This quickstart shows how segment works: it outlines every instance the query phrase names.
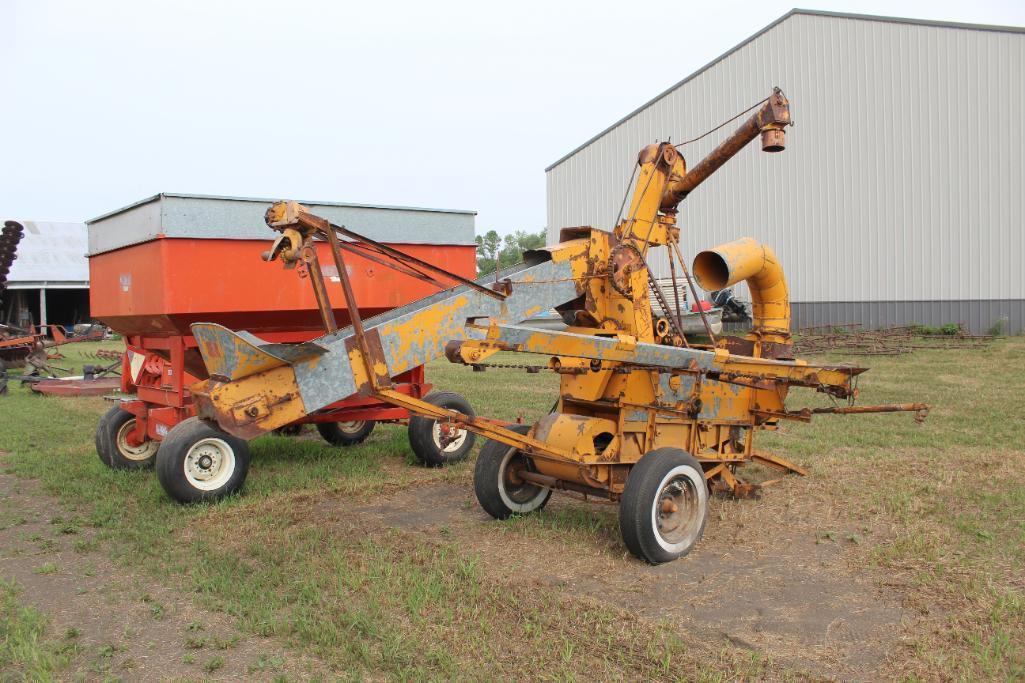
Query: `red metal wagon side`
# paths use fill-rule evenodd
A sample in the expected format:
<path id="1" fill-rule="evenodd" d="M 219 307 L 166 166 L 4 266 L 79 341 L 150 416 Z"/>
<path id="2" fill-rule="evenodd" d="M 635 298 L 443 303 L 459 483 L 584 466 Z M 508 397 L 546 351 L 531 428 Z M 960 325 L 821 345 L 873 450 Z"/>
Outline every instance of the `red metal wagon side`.
<path id="1" fill-rule="evenodd" d="M 262 219 L 269 200 L 162 194 L 89 221 L 90 305 L 93 316 L 123 336 L 126 346 L 122 377 L 122 396 L 100 420 L 95 445 L 103 463 L 115 468 L 150 467 L 165 436 L 178 425 L 196 417 L 188 386 L 208 376 L 189 326 L 194 322 L 213 322 L 254 333 L 269 341 L 298 344 L 321 334 L 321 319 L 311 287 L 293 274 L 269 266 L 261 259 L 273 236 Z M 315 203 L 316 210 L 411 255 L 466 277 L 475 276 L 474 216 L 473 212 Z M 346 265 L 365 319 L 436 292 L 431 284 L 355 256 Z M 304 423 L 314 423 L 326 440 L 335 445 L 353 445 L 366 439 L 377 422 L 409 419 L 407 411 L 354 395 L 285 428 L 286 433 Z M 181 473 L 171 473 L 171 485 L 161 477 L 166 490 L 178 500 L 194 500 L 221 494 L 225 485 L 240 486 L 248 466 L 237 452 L 226 455 L 211 446 L 186 462 Z M 464 458 L 473 442 L 470 434 L 462 440 L 410 438 L 418 459 L 432 465 Z M 398 390 L 423 398 L 431 391 L 421 366 L 396 377 Z M 331 297 L 338 325 L 347 325 L 350 319 L 340 292 Z M 339 280 L 331 265 L 321 267 L 331 287 Z M 332 263 L 325 243 L 321 263 Z M 219 471 L 230 463 L 233 472 Z"/>

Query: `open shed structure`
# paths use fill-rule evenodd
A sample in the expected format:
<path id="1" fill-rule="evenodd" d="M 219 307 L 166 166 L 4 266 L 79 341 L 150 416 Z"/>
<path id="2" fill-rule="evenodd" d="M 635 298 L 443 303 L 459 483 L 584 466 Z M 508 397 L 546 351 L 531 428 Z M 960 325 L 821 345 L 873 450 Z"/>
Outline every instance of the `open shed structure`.
<path id="1" fill-rule="evenodd" d="M 795 123 L 782 155 L 745 150 L 680 205 L 681 244 L 689 254 L 738 237 L 751 236 L 773 247 L 786 268 L 796 327 L 849 322 L 872 327 L 918 322 L 933 325 L 962 322 L 978 333 L 997 325 L 1019 333 L 1025 323 L 1025 191 L 1025 28 L 974 25 L 799 10 L 795 9 L 564 156 L 547 169 L 548 238 L 553 243 L 562 227 L 585 225 L 608 228 L 614 224 L 639 149 L 659 140 L 684 141 L 708 130 L 781 87 L 789 98 Z M 680 150 L 688 161 L 696 164 L 736 123 Z M 651 259 L 659 277 L 669 275 L 664 254 Z M 737 287 L 738 298 L 748 298 L 744 287 Z"/>
<path id="2" fill-rule="evenodd" d="M 86 225 L 81 223 L 18 221 L 24 226 L 24 230 L 0 305 L 0 322 L 23 328 L 53 324 L 67 326 L 90 321 L 89 303 L 88 242 Z"/>

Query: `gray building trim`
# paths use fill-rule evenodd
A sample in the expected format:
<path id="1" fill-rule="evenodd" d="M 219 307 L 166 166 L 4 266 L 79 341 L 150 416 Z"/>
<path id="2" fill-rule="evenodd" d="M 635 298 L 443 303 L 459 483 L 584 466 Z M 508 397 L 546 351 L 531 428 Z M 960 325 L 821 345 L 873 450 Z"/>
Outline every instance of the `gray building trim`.
<path id="1" fill-rule="evenodd" d="M 544 171 L 548 172 L 610 132 L 709 69 L 794 15 L 805 15 L 840 18 L 867 21 L 937 27 L 1013 33 L 1025 33 L 1025 27 L 1005 26 L 952 22 L 838 12 L 795 8 L 695 71 L 683 79 L 660 93 L 562 157 L 547 167 Z"/>
<path id="2" fill-rule="evenodd" d="M 196 199 L 241 202 L 254 202 L 264 204 L 271 204 L 281 199 L 241 197 L 199 194 L 167 193 L 159 193 L 85 221 L 87 225 L 130 209 L 166 198 Z M 408 211 L 473 215 L 477 215 L 476 211 L 468 210 L 446 209 L 388 205 L 380 205 L 353 203 L 298 200 L 300 204 L 309 205 L 401 211 Z"/>
<path id="3" fill-rule="evenodd" d="M 937 27 L 1013 33 L 1025 33 L 1025 27 L 1002 25 L 996 25 L 966 22 L 958 22 L 877 15 L 872 15 L 821 10 L 795 8 L 782 18 L 795 14 L 842 18 L 858 20 Z"/>
<path id="4" fill-rule="evenodd" d="M 792 302 L 793 329 L 825 325 L 839 325 L 859 321 L 866 330 L 917 323 L 932 326 L 939 326 L 950 323 L 963 323 L 973 334 L 986 334 L 994 324 L 1003 319 L 1003 332 L 1007 334 L 1020 334 L 1025 332 L 1025 299 L 1012 300 L 977 300 L 858 302 Z"/>
<path id="5" fill-rule="evenodd" d="M 89 281 L 21 281 L 16 283 L 9 283 L 6 288 L 8 291 L 27 289 L 89 289 Z"/>

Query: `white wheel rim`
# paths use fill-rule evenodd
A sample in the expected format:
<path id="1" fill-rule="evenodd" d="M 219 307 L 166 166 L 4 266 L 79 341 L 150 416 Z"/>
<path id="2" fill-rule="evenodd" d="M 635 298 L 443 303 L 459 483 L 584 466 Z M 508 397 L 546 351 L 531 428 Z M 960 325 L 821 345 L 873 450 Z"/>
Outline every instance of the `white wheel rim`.
<path id="1" fill-rule="evenodd" d="M 144 461 L 152 457 L 159 446 L 159 443 L 148 439 L 138 446 L 133 446 L 128 443 L 127 436 L 136 429 L 136 419 L 132 418 L 124 423 L 118 430 L 116 437 L 116 445 L 119 453 L 125 458 L 132 461 Z"/>
<path id="2" fill-rule="evenodd" d="M 515 513 L 525 514 L 536 510 L 547 498 L 551 494 L 550 490 L 543 487 L 537 486 L 538 490 L 536 495 L 526 501 L 518 502 L 512 499 L 506 487 L 506 470 L 511 460 L 517 453 L 517 449 L 510 447 L 503 458 L 498 475 L 498 490 L 500 498 L 507 508 Z"/>
<path id="3" fill-rule="evenodd" d="M 451 453 L 459 450 L 467 439 L 468 431 L 464 429 L 457 430 L 455 435 L 451 439 L 443 448 L 442 443 L 442 424 L 436 421 L 435 422 L 432 429 L 433 441 L 438 450 L 443 453 Z"/>
<path id="4" fill-rule="evenodd" d="M 234 452 L 230 445 L 222 439 L 214 438 L 207 438 L 199 441 L 190 447 L 186 455 L 184 465 L 184 472 L 187 480 L 194 488 L 205 491 L 215 490 L 224 486 L 234 473 L 236 464 Z"/>
<path id="5" fill-rule="evenodd" d="M 347 434 L 352 435 L 359 433 L 366 426 L 366 421 L 348 421 L 346 422 L 342 422 L 336 423 L 341 431 Z"/>
<path id="6" fill-rule="evenodd" d="M 680 465 L 670 470 L 661 480 L 651 505 L 651 525 L 655 539 L 664 550 L 671 553 L 680 553 L 694 543 L 702 527 L 707 508 L 707 500 L 708 492 L 703 473 L 687 465 Z M 667 514 L 662 510 L 663 502 L 668 499 L 680 506 L 679 511 Z M 676 487 L 680 487 L 680 496 L 672 495 Z M 675 528 L 667 529 L 674 522 L 678 523 Z"/>

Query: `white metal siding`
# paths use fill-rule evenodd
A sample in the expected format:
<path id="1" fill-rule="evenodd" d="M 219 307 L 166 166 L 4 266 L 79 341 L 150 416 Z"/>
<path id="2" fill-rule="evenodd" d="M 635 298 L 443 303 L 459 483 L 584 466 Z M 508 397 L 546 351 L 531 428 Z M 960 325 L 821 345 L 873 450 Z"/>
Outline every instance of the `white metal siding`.
<path id="1" fill-rule="evenodd" d="M 665 139 L 682 140 L 706 130 L 767 95 L 778 84 L 790 99 L 795 126 L 787 130 L 787 151 L 765 155 L 754 141 L 681 204 L 679 221 L 685 255 L 745 235 L 772 245 L 785 266 L 794 302 L 843 302 L 1025 299 L 1025 34 L 802 14 L 789 17 L 550 169 L 547 174 L 549 242 L 555 242 L 560 227 L 588 225 L 609 229 L 615 220 L 637 152 L 646 144 Z M 694 165 L 733 125 L 682 150 L 689 163 Z M 668 274 L 663 255 L 652 259 L 658 275 Z"/>

